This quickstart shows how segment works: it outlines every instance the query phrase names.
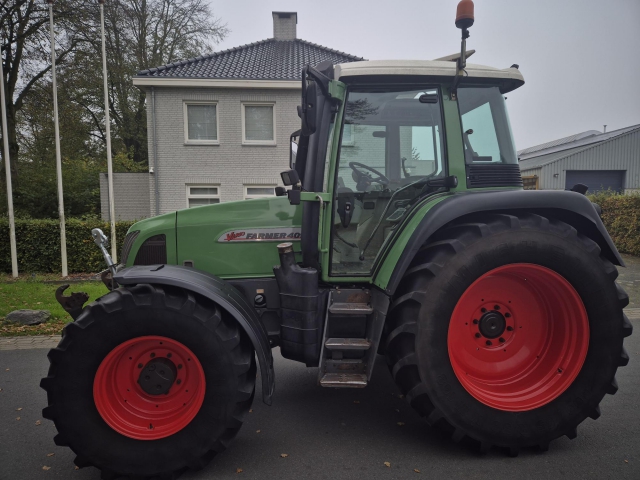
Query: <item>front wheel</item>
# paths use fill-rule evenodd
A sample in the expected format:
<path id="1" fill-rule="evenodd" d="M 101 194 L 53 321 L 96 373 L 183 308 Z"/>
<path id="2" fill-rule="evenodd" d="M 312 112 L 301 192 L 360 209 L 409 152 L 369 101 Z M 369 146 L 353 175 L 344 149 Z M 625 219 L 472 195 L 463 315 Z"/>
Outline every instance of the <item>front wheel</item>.
<path id="1" fill-rule="evenodd" d="M 485 450 L 494 445 L 507 448 L 514 455 L 523 447 L 534 446 L 546 450 L 550 441 L 563 435 L 574 438 L 577 426 L 588 417 L 596 418 L 600 415 L 599 404 L 605 393 L 613 394 L 617 389 L 615 374 L 617 367 L 627 365 L 628 357 L 622 345 L 623 338 L 631 334 L 631 325 L 621 310 L 628 304 L 628 296 L 616 285 L 617 269 L 601 255 L 598 245 L 565 223 L 533 214 L 518 215 L 487 214 L 463 219 L 441 231 L 420 250 L 402 281 L 388 316 L 386 355 L 394 378 L 414 408 L 457 441 L 470 440 Z"/>
<path id="2" fill-rule="evenodd" d="M 77 455 L 75 462 L 79 467 L 94 466 L 102 470 L 102 478 L 174 478 L 185 470 L 202 468 L 215 454 L 223 450 L 236 434 L 253 399 L 256 371 L 253 348 L 234 320 L 214 303 L 184 290 L 154 285 L 139 285 L 113 291 L 87 307 L 76 321 L 66 326 L 60 345 L 49 353 L 50 364 L 49 375 L 40 382 L 48 394 L 48 405 L 43 412 L 44 417 L 54 421 L 59 433 L 54 439 L 56 444 L 70 447 Z"/>

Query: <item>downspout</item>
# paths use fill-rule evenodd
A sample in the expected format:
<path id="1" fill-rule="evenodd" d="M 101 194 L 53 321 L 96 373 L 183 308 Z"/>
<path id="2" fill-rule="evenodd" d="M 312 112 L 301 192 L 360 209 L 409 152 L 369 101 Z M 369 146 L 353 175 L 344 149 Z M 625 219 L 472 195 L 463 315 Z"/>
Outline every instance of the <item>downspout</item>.
<path id="1" fill-rule="evenodd" d="M 152 87 L 152 123 L 153 145 L 153 165 L 154 171 L 155 193 L 155 214 L 156 216 L 160 214 L 159 209 L 160 209 L 159 188 L 159 171 L 157 159 L 157 147 L 156 124 L 155 95 L 155 89 L 156 88 Z"/>

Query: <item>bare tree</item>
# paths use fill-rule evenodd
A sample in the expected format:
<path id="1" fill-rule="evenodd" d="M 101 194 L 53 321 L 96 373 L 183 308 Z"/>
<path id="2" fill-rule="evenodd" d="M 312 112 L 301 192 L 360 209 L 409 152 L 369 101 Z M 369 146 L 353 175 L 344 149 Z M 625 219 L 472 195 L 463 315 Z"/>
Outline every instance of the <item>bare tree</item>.
<path id="1" fill-rule="evenodd" d="M 145 93 L 133 86 L 132 77 L 138 71 L 165 64 L 175 59 L 193 57 L 209 51 L 228 33 L 227 27 L 214 17 L 208 3 L 204 0 L 112 0 L 105 5 L 105 25 L 107 37 L 107 54 L 108 60 L 110 113 L 114 123 L 114 132 L 136 162 L 147 162 L 147 150 Z M 92 52 L 84 55 L 77 65 L 85 72 L 93 73 L 92 79 L 87 78 L 87 83 L 100 84 L 100 40 L 93 32 L 97 29 L 97 25 L 93 28 L 84 28 L 86 45 L 91 45 Z M 86 97 L 85 102 L 96 121 L 103 116 L 95 112 L 102 110 L 100 98 Z"/>
<path id="2" fill-rule="evenodd" d="M 48 26 L 49 18 L 47 4 L 41 0 L 4 0 L 0 6 L 0 35 L 3 60 L 5 89 L 7 105 L 7 125 L 12 176 L 16 185 L 18 181 L 18 159 L 19 145 L 17 132 L 18 126 L 18 114 L 36 85 L 50 72 Z M 73 23 L 80 19 L 87 3 L 85 0 L 69 0 L 55 2 L 54 11 L 60 33 L 57 40 L 57 56 L 62 65 L 78 44 L 79 40 Z"/>

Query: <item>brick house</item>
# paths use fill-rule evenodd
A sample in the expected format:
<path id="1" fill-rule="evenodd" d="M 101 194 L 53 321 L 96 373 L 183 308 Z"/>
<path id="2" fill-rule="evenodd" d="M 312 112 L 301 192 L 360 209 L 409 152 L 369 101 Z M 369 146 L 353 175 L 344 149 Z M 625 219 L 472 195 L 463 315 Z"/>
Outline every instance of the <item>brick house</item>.
<path id="1" fill-rule="evenodd" d="M 134 84 L 146 92 L 149 152 L 149 171 L 146 188 L 132 189 L 130 180 L 126 190 L 118 187 L 124 183 L 115 176 L 116 213 L 120 219 L 160 214 L 194 206 L 273 195 L 275 186 L 281 183 L 279 173 L 288 167 L 290 134 L 301 127 L 296 107 L 300 104 L 300 78 L 302 67 L 328 60 L 335 64 L 363 60 L 357 57 L 296 38 L 297 12 L 273 12 L 273 38 L 139 72 L 133 79 Z M 148 191 L 150 208 L 136 213 L 124 206 Z M 103 217 L 108 217 L 106 191 L 103 195 Z M 135 181 L 144 182 L 144 176 L 139 176 Z"/>

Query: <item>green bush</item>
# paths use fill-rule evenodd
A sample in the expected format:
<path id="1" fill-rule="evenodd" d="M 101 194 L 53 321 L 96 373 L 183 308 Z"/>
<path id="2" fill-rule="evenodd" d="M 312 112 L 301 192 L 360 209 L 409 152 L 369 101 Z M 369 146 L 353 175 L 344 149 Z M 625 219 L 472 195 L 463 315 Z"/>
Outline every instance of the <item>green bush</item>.
<path id="1" fill-rule="evenodd" d="M 621 253 L 625 253 L 637 256 L 640 256 L 640 194 L 625 195 L 607 192 L 591 195 L 589 196 L 590 200 L 596 203 L 602 207 L 602 215 L 603 221 L 616 246 Z"/>
<path id="2" fill-rule="evenodd" d="M 59 221 L 50 219 L 16 219 L 16 236 L 19 273 L 56 273 L 61 272 L 60 239 Z M 90 230 L 97 227 L 102 229 L 107 237 L 110 238 L 110 224 L 96 218 L 79 219 L 69 218 L 66 222 L 66 236 L 68 273 L 85 273 L 98 272 L 106 268 L 105 262 L 98 248 L 93 241 Z M 11 272 L 11 265 L 8 218 L 0 218 L 0 272 Z M 117 245 L 119 253 L 127 231 L 134 222 L 128 221 L 121 221 L 116 224 Z"/>

